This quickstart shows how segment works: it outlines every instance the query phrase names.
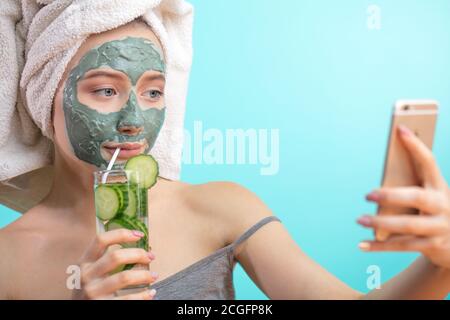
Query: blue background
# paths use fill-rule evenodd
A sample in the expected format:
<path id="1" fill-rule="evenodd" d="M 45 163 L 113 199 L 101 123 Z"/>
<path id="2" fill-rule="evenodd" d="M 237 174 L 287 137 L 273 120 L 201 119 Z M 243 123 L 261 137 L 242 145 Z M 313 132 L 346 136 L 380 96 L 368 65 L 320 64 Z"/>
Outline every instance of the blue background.
<path id="1" fill-rule="evenodd" d="M 354 220 L 362 214 L 374 212 L 375 206 L 364 201 L 364 194 L 379 186 L 393 102 L 399 98 L 432 98 L 440 101 L 441 107 L 434 152 L 446 178 L 450 180 L 450 150 L 446 137 L 450 137 L 450 2 L 446 0 L 420 1 L 416 0 L 376 1 L 352 0 L 341 1 L 315 0 L 287 0 L 276 2 L 265 0 L 195 0 L 194 59 L 185 127 L 192 132 L 194 121 L 202 121 L 205 129 L 254 128 L 280 129 L 280 172 L 274 176 L 260 176 L 258 165 L 184 165 L 182 179 L 187 182 L 200 183 L 215 180 L 231 180 L 242 184 L 258 194 L 283 222 L 299 245 L 308 255 L 355 289 L 366 292 L 367 266 L 380 265 L 383 283 L 409 265 L 418 254 L 381 253 L 373 254 L 361 253 L 357 247 L 359 240 L 371 238 L 371 233 L 357 226 Z M 265 299 L 264 295 L 238 266 L 235 273 L 237 299 Z M 381 7 L 381 30 L 369 30 L 367 9 L 372 3 Z M 0 228 L 20 216 L 4 207 L 0 209 Z"/>

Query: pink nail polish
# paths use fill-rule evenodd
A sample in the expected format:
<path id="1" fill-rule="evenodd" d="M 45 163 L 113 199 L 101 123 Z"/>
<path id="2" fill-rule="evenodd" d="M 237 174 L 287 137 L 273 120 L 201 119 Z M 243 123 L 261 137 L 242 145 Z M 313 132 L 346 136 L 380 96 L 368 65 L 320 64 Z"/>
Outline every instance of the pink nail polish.
<path id="1" fill-rule="evenodd" d="M 155 289 L 151 289 L 149 292 L 149 295 L 153 297 L 156 293 L 156 290 Z"/>
<path id="2" fill-rule="evenodd" d="M 406 127 L 402 125 L 401 125 L 398 127 L 400 132 L 402 136 L 407 137 L 411 137 L 412 135 L 412 134 L 411 130 Z"/>
<path id="3" fill-rule="evenodd" d="M 369 201 L 377 202 L 381 200 L 382 199 L 382 195 L 378 192 L 372 192 L 366 196 L 366 200 Z"/>
<path id="4" fill-rule="evenodd" d="M 366 242 L 363 242 L 359 243 L 358 247 L 363 251 L 369 251 L 371 247 L 370 243 Z"/>
<path id="5" fill-rule="evenodd" d="M 148 257 L 153 260 L 155 259 L 155 255 L 151 252 L 148 252 Z"/>
<path id="6" fill-rule="evenodd" d="M 134 230 L 133 229 L 132 233 L 134 236 L 139 237 L 143 237 L 144 235 L 144 233 L 140 231 Z"/>
<path id="7" fill-rule="evenodd" d="M 372 225 L 372 218 L 369 216 L 363 216 L 361 217 L 356 221 L 360 224 L 366 227 L 371 227 Z"/>
<path id="8" fill-rule="evenodd" d="M 158 273 L 154 272 L 152 272 L 150 273 L 153 278 L 157 278 L 158 277 Z"/>

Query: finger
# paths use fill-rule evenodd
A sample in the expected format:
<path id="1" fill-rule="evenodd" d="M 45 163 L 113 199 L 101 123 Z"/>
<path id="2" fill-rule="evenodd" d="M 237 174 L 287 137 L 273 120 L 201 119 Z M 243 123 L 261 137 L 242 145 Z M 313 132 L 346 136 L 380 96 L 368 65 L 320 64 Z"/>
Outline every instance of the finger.
<path id="1" fill-rule="evenodd" d="M 367 201 L 372 201 L 384 206 L 415 208 L 427 213 L 434 214 L 440 214 L 448 210 L 447 206 L 447 201 L 443 195 L 437 191 L 426 189 L 419 187 L 400 187 L 396 188 L 382 188 L 374 191 L 366 196 Z"/>
<path id="2" fill-rule="evenodd" d="M 445 185 L 445 181 L 442 175 L 431 151 L 411 130 L 404 126 L 398 126 L 398 130 L 401 137 L 401 140 L 412 158 L 414 159 L 419 166 L 419 170 L 421 171 L 425 183 L 430 183 L 432 187 L 437 188 L 443 188 Z"/>
<path id="3" fill-rule="evenodd" d="M 143 249 L 137 248 L 127 248 L 123 249 L 111 250 L 105 253 L 100 259 L 93 263 L 89 265 L 85 271 L 85 278 L 90 279 L 101 277 L 117 268 L 122 265 L 131 264 L 149 264 L 152 259 L 152 254 L 148 252 Z"/>
<path id="4" fill-rule="evenodd" d="M 86 252 L 84 256 L 83 260 L 88 261 L 94 261 L 98 259 L 104 252 L 108 246 L 116 244 L 136 242 L 145 235 L 140 231 L 136 230 L 120 229 L 110 231 L 106 232 L 97 234 L 96 238 L 92 242 Z"/>
<path id="5" fill-rule="evenodd" d="M 145 291 L 133 294 L 126 295 L 114 298 L 114 300 L 152 300 L 154 297 L 156 293 L 156 290 L 154 289 L 150 290 L 145 290 Z"/>
<path id="6" fill-rule="evenodd" d="M 117 291 L 125 288 L 129 286 L 145 286 L 149 285 L 155 281 L 158 276 L 146 270 L 126 270 L 100 280 L 92 282 L 85 286 L 84 290 L 86 295 L 90 299 L 95 299 L 96 297 L 100 297 L 107 296 L 113 294 Z"/>
<path id="7" fill-rule="evenodd" d="M 395 251 L 410 252 L 421 252 L 425 251 L 429 248 L 430 244 L 429 238 L 421 238 L 413 236 L 394 236 L 383 242 L 373 241 L 364 241 L 359 244 L 359 248 L 363 251 L 368 252 L 380 252 L 384 251 L 389 252 Z"/>
<path id="8" fill-rule="evenodd" d="M 359 223 L 366 227 L 385 230 L 392 234 L 399 234 L 421 236 L 435 236 L 445 234 L 450 232 L 450 224 L 447 218 L 442 216 L 413 216 L 404 215 L 400 216 L 364 216 L 358 220 Z"/>

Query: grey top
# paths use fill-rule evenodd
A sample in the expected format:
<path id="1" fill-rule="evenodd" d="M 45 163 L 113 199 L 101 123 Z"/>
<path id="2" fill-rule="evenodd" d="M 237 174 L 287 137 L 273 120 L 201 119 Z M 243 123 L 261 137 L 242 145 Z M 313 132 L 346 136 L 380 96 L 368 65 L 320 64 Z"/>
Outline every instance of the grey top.
<path id="1" fill-rule="evenodd" d="M 272 221 L 280 221 L 280 219 L 274 216 L 270 216 L 261 220 L 250 228 L 235 241 L 229 245 L 218 250 L 212 254 L 198 261 L 184 269 L 164 279 L 153 284 L 151 287 L 157 290 L 154 300 L 235 300 L 235 292 L 233 284 L 233 269 L 237 261 L 234 254 L 234 248 L 248 238 L 259 229 L 266 224 Z"/>

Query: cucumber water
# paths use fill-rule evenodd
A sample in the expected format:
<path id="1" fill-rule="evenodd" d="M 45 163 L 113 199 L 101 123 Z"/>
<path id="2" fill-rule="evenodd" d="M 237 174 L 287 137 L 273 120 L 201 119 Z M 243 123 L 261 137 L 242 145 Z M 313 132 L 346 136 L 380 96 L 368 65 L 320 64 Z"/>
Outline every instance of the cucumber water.
<path id="1" fill-rule="evenodd" d="M 120 172 L 124 174 L 124 181 L 119 181 L 112 179 L 115 182 L 105 181 L 97 177 L 94 192 L 98 228 L 99 232 L 125 228 L 131 230 L 139 230 L 145 235 L 135 243 L 121 243 L 121 248 L 141 248 L 147 251 L 150 249 L 148 242 L 149 238 L 148 229 L 148 189 L 156 184 L 158 173 L 158 164 L 152 156 L 148 155 L 139 155 L 129 159 L 125 165 L 124 169 Z M 112 273 L 115 273 L 133 268 L 135 264 L 128 264 L 117 267 Z M 114 170 L 117 172 L 121 170 Z"/>

